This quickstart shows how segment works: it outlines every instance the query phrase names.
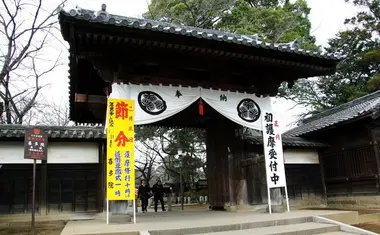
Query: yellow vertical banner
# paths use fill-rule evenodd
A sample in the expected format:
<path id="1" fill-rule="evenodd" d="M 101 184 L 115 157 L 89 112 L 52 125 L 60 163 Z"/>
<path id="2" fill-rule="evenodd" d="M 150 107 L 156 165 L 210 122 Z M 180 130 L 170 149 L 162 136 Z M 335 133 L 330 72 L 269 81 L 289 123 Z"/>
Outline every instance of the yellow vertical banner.
<path id="1" fill-rule="evenodd" d="M 107 112 L 107 162 L 106 176 L 107 196 L 107 200 L 135 200 L 135 171 L 134 164 L 135 166 L 134 157 L 134 100 L 112 99 L 108 99 Z"/>

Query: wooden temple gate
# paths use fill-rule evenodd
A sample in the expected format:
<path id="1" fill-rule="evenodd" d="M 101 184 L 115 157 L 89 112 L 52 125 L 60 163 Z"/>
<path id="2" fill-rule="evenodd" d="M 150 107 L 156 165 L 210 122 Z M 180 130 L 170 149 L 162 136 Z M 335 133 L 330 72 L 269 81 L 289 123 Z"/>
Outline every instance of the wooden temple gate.
<path id="1" fill-rule="evenodd" d="M 332 55 L 325 55 L 301 50 L 295 43 L 277 45 L 260 42 L 256 37 L 190 27 L 174 25 L 161 22 L 142 20 L 112 15 L 104 10 L 97 12 L 82 10 L 61 11 L 59 20 L 63 37 L 70 45 L 70 118 L 77 123 L 105 124 L 107 97 L 111 91 L 111 84 L 118 83 L 177 85 L 218 89 L 251 93 L 264 96 L 275 96 L 281 83 L 286 81 L 290 86 L 299 78 L 327 75 L 333 73 L 339 60 Z M 243 142 L 236 133 L 240 126 L 224 117 L 205 104 L 205 115 L 199 116 L 197 102 L 183 111 L 154 125 L 174 127 L 190 127 L 205 128 L 207 133 L 208 184 L 210 205 L 214 208 L 246 204 L 246 176 L 255 172 L 245 172 L 248 168 L 242 167 L 242 161 L 245 157 Z M 229 160 L 227 147 L 229 147 L 233 158 Z"/>

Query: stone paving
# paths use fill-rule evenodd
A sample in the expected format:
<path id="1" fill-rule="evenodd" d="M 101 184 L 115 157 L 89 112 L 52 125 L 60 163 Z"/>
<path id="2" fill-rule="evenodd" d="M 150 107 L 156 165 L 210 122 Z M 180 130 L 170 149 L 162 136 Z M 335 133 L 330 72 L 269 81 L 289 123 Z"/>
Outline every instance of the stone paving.
<path id="1" fill-rule="evenodd" d="M 139 231 L 154 231 L 185 230 L 201 228 L 228 226 L 242 226 L 246 223 L 259 222 L 274 222 L 278 220 L 293 219 L 310 217 L 318 215 L 321 216 L 332 216 L 338 214 L 348 217 L 352 217 L 354 212 L 336 211 L 308 210 L 302 210 L 283 213 L 275 213 L 270 215 L 266 213 L 248 212 L 239 212 L 209 211 L 202 210 L 204 211 L 191 211 L 154 212 L 143 214 L 137 213 L 137 224 L 115 223 L 111 223 L 107 226 L 105 220 L 100 219 L 85 221 L 70 221 L 66 226 L 60 235 L 73 235 L 96 234 L 138 234 Z"/>

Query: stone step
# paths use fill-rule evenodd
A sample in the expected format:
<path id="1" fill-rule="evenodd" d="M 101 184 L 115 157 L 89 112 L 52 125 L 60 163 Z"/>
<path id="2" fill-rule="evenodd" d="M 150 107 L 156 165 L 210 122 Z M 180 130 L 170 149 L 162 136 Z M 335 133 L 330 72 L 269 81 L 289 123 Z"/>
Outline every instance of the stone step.
<path id="1" fill-rule="evenodd" d="M 241 231 L 262 228 L 267 228 L 269 229 L 274 227 L 281 226 L 285 225 L 290 226 L 300 225 L 305 223 L 309 223 L 313 221 L 312 217 L 298 217 L 300 218 L 277 219 L 273 220 L 257 221 L 238 223 L 234 223 L 222 225 L 215 226 L 209 225 L 205 225 L 201 226 L 195 224 L 194 227 L 175 229 L 165 229 L 149 230 L 150 235 L 178 235 L 201 234 L 206 234 L 210 233 L 211 234 L 215 233 L 219 234 L 219 232 L 231 232 L 229 234 L 233 234 Z"/>
<path id="2" fill-rule="evenodd" d="M 337 231 L 335 232 L 330 232 L 319 234 L 322 235 L 357 235 L 359 234 L 346 232 L 341 231 Z"/>
<path id="3" fill-rule="evenodd" d="M 330 232 L 335 232 L 339 231 L 339 226 L 335 225 L 328 224 L 324 224 L 312 222 L 306 222 L 308 223 L 293 224 L 289 225 L 285 225 L 266 227 L 261 227 L 252 229 L 240 230 L 220 232 L 210 233 L 202 233 L 202 235 L 254 235 L 258 234 L 263 235 L 279 235 L 283 234 L 290 235 L 295 235 L 306 234 L 304 235 L 322 234 Z"/>

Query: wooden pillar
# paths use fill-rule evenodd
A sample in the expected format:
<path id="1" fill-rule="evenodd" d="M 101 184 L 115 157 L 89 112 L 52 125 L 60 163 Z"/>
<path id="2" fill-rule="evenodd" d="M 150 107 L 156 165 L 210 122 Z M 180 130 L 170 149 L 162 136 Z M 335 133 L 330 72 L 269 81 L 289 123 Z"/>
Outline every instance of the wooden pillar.
<path id="1" fill-rule="evenodd" d="M 97 200 L 98 204 L 97 206 L 99 211 L 104 211 L 106 203 L 105 199 L 106 197 L 105 191 L 106 189 L 105 175 L 106 169 L 105 170 L 106 165 L 105 146 L 106 142 L 105 141 L 101 141 L 98 145 L 99 151 L 99 160 L 98 187 L 98 196 L 97 194 L 98 199 Z"/>
<path id="2" fill-rule="evenodd" d="M 207 157 L 208 183 L 208 194 L 209 204 L 212 209 L 220 209 L 229 207 L 235 202 L 231 202 L 230 188 L 229 186 L 233 175 L 230 176 L 228 154 L 228 146 L 231 150 L 230 141 L 234 136 L 234 129 L 229 126 L 231 126 L 230 121 L 221 117 L 213 119 L 213 124 L 208 126 L 206 130 Z"/>
<path id="3" fill-rule="evenodd" d="M 40 185 L 40 215 L 46 215 L 48 214 L 47 205 L 48 204 L 47 201 L 47 161 L 42 161 L 40 165 L 41 172 Z"/>
<path id="4" fill-rule="evenodd" d="M 237 125 L 235 130 L 234 128 L 234 135 L 231 139 L 230 142 L 233 149 L 234 160 L 233 163 L 233 179 L 234 183 L 233 185 L 234 195 L 233 199 L 237 210 L 242 209 L 249 205 L 248 199 L 247 178 L 246 166 L 242 165 L 245 159 L 245 148 L 244 144 L 245 142 L 239 135 L 239 129 Z"/>
<path id="5" fill-rule="evenodd" d="M 374 131 L 374 127 L 370 126 L 369 129 L 371 140 L 374 151 L 374 156 L 376 160 L 377 166 L 377 173 L 378 179 L 377 186 L 379 192 L 380 190 L 380 155 L 379 150 L 377 144 L 378 144 L 376 138 Z"/>
<path id="6" fill-rule="evenodd" d="M 228 147 L 228 173 L 229 191 L 229 206 L 231 210 L 236 210 L 235 205 L 236 207 L 236 199 L 235 195 L 236 195 L 234 184 L 235 186 L 234 177 L 235 171 L 234 173 L 235 167 L 234 155 L 231 151 L 230 147 L 232 146 Z"/>
<path id="7" fill-rule="evenodd" d="M 323 198 L 326 202 L 327 204 L 327 190 L 325 178 L 324 165 L 322 152 L 320 150 L 318 153 L 320 169 L 321 178 L 323 193 Z"/>
<path id="8" fill-rule="evenodd" d="M 213 119 L 213 125 L 209 125 L 206 137 L 207 143 L 208 182 L 209 202 L 210 207 L 215 209 L 223 207 L 225 209 L 233 211 L 238 209 L 243 208 L 249 204 L 248 195 L 246 171 L 242 164 L 242 160 L 244 159 L 244 141 L 235 134 L 238 127 L 235 123 L 222 117 Z"/>

